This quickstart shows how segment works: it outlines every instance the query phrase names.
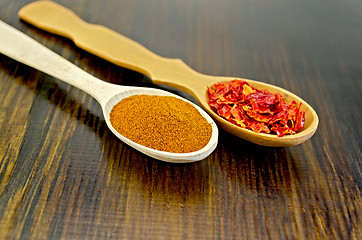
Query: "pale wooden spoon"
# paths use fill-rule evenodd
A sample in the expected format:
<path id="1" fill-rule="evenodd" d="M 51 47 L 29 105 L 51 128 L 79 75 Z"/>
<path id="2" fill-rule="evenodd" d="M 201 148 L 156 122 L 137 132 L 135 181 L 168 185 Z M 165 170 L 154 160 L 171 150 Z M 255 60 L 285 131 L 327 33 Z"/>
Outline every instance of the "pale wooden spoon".
<path id="1" fill-rule="evenodd" d="M 245 79 L 250 85 L 259 89 L 267 89 L 273 93 L 279 92 L 284 96 L 287 102 L 294 100 L 302 104 L 302 108 L 306 113 L 305 127 L 297 134 L 280 137 L 270 134 L 257 133 L 237 126 L 220 117 L 213 111 L 209 107 L 208 102 L 207 87 L 215 83 L 229 81 L 236 78 L 232 77 L 227 77 L 211 76 L 199 73 L 187 66 L 182 60 L 165 58 L 155 54 L 136 42 L 122 35 L 103 26 L 90 24 L 82 20 L 73 12 L 62 6 L 50 1 L 39 1 L 28 4 L 19 11 L 19 17 L 23 20 L 41 29 L 72 39 L 77 46 L 85 50 L 122 67 L 137 71 L 150 77 L 153 83 L 157 84 L 170 86 L 191 94 L 214 119 L 221 128 L 239 137 L 260 145 L 269 146 L 286 146 L 299 144 L 307 140 L 312 137 L 316 130 L 319 122 L 317 114 L 311 106 L 303 100 L 294 94 L 281 88 L 266 83 Z"/>
<path id="2" fill-rule="evenodd" d="M 198 161 L 205 158 L 216 148 L 218 140 L 218 129 L 212 118 L 204 111 L 199 107 L 189 101 L 169 92 L 157 89 L 136 87 L 129 87 L 117 85 L 105 82 L 98 79 L 89 74 L 26 35 L 5 23 L 0 20 L 0 52 L 18 61 L 34 68 L 70 84 L 86 92 L 95 98 L 100 104 L 103 111 L 106 123 L 113 133 L 121 140 L 132 147 L 149 156 L 164 161 L 177 163 Z M 200 113 L 212 126 L 212 134 L 210 140 L 207 145 L 198 151 L 187 153 L 173 153 L 152 149 L 136 143 L 123 136 L 116 131 L 111 124 L 109 118 L 109 114 L 114 105 L 123 99 L 132 95 L 139 95 L 141 94 L 167 96 L 173 96 L 192 104 Z"/>

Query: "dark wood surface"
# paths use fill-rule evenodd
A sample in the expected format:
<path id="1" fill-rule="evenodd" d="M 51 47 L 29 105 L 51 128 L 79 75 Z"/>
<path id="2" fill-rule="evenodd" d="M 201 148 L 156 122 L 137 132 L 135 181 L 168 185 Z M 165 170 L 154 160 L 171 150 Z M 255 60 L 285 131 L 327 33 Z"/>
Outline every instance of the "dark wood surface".
<path id="1" fill-rule="evenodd" d="M 0 53 L 0 239 L 296 239 L 362 239 L 361 154 L 362 52 L 362 0 L 331 1 L 311 0 L 224 0 L 200 0 L 196 1 L 174 0 L 131 1 L 57 0 L 57 2 L 71 9 L 84 20 L 106 26 L 136 40 L 160 56 L 180 58 L 197 71 L 213 75 L 235 76 L 258 80 L 278 85 L 297 94 L 314 107 L 320 118 L 319 128 L 312 139 L 298 146 L 282 148 L 271 148 L 254 145 L 220 130 L 219 146 L 206 160 L 190 164 L 169 164 L 152 159 L 123 144 L 107 129 L 98 103 L 82 91 L 12 60 Z M 0 20 L 12 25 L 92 74 L 106 81 L 126 85 L 161 87 L 153 85 L 145 76 L 113 65 L 78 48 L 69 40 L 41 31 L 19 20 L 16 12 L 30 0 L 0 0 Z M 185 93 L 169 90 L 191 99 Z"/>

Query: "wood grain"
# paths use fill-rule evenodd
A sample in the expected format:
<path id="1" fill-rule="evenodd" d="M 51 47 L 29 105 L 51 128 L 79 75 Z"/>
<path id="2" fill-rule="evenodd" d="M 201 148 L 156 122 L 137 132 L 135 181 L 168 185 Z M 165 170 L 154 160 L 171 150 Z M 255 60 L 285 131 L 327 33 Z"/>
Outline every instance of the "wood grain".
<path id="1" fill-rule="evenodd" d="M 58 0 L 57 2 L 71 9 L 87 21 L 107 26 L 139 42 L 157 54 L 167 57 L 180 57 L 197 71 L 214 75 L 243 76 L 275 84 L 294 92 L 313 106 L 321 119 L 318 131 L 312 139 L 298 146 L 281 148 L 270 148 L 253 145 L 221 130 L 218 148 L 206 160 L 191 164 L 168 164 L 149 158 L 118 141 L 107 128 L 97 102 L 83 92 L 1 55 L 0 64 L 0 239 L 280 239 L 362 239 L 362 233 L 361 116 L 362 31 L 362 3 L 356 0 L 330 1 L 327 8 L 322 1 L 265 1 L 218 1 L 214 0 L 190 1 L 172 0 L 132 1 Z M 30 1 L 0 0 L 0 19 L 22 31 L 94 75 L 106 81 L 126 85 L 150 86 L 168 89 L 162 86 L 154 86 L 142 75 L 116 66 L 81 50 L 68 40 L 36 29 L 18 19 L 17 11 Z M 192 100 L 190 95 L 171 89 L 175 92 Z"/>

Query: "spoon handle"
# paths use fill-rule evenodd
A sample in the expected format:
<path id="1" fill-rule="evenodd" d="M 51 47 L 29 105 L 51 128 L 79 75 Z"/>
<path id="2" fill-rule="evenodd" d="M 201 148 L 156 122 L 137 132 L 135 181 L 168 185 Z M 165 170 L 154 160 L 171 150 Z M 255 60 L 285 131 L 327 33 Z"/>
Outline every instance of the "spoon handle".
<path id="1" fill-rule="evenodd" d="M 43 30 L 68 38 L 72 39 L 77 46 L 114 64 L 139 72 L 148 76 L 152 79 L 153 83 L 174 87 L 197 96 L 191 89 L 202 89 L 202 96 L 206 91 L 205 83 L 198 81 L 201 78 L 208 79 L 206 75 L 196 72 L 179 59 L 164 58 L 152 52 L 140 44 L 110 29 L 100 25 L 96 25 L 85 22 L 70 10 L 58 4 L 51 1 L 36 1 L 25 6 L 20 10 L 18 14 L 21 19 Z"/>
<path id="2" fill-rule="evenodd" d="M 95 98 L 96 98 L 99 103 L 103 103 L 103 100 L 107 100 L 113 85 L 114 84 L 107 83 L 100 80 L 87 73 L 62 57 L 39 43 L 18 30 L 1 21 L 0 22 L 0 52 L 20 62 L 43 72 L 70 84 L 86 92 Z"/>

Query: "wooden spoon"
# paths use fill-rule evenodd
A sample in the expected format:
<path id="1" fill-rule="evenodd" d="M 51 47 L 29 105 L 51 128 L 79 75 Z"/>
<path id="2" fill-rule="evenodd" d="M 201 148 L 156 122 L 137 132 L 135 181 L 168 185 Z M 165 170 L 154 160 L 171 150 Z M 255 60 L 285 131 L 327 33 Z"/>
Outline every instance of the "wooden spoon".
<path id="1" fill-rule="evenodd" d="M 214 119 L 221 128 L 239 137 L 260 145 L 269 146 L 282 146 L 297 145 L 311 138 L 317 128 L 319 120 L 317 115 L 313 108 L 303 100 L 294 94 L 281 88 L 266 83 L 245 79 L 250 85 L 258 89 L 267 89 L 273 93 L 280 92 L 288 103 L 294 100 L 302 104 L 302 110 L 306 112 L 306 119 L 304 128 L 296 134 L 280 137 L 270 134 L 256 133 L 250 130 L 239 127 L 218 116 L 215 112 L 210 109 L 208 102 L 207 87 L 219 82 L 226 82 L 235 79 L 234 77 L 225 77 L 211 76 L 199 73 L 187 66 L 182 60 L 165 58 L 155 54 L 136 42 L 122 35 L 103 26 L 90 24 L 82 20 L 73 12 L 62 6 L 50 1 L 36 1 L 25 6 L 19 12 L 19 17 L 23 20 L 43 30 L 72 39 L 77 46 L 83 49 L 115 64 L 144 74 L 150 77 L 155 84 L 165 85 L 173 87 L 191 94 Z"/>
<path id="2" fill-rule="evenodd" d="M 0 52 L 18 61 L 50 75 L 66 82 L 86 92 L 95 98 L 100 104 L 103 111 L 106 123 L 113 133 L 121 140 L 132 147 L 149 156 L 164 161 L 177 163 L 198 161 L 205 158 L 216 148 L 218 140 L 218 129 L 212 118 L 198 106 L 178 96 L 163 90 L 148 88 L 120 86 L 102 81 L 92 76 L 60 56 L 21 32 L 1 21 L 0 22 Z M 187 153 L 173 153 L 152 149 L 136 143 L 121 135 L 115 130 L 110 122 L 110 112 L 115 104 L 119 102 L 124 98 L 134 95 L 142 95 L 140 94 L 168 96 L 173 96 L 192 104 L 200 113 L 212 126 L 212 135 L 207 145 L 198 151 Z"/>

